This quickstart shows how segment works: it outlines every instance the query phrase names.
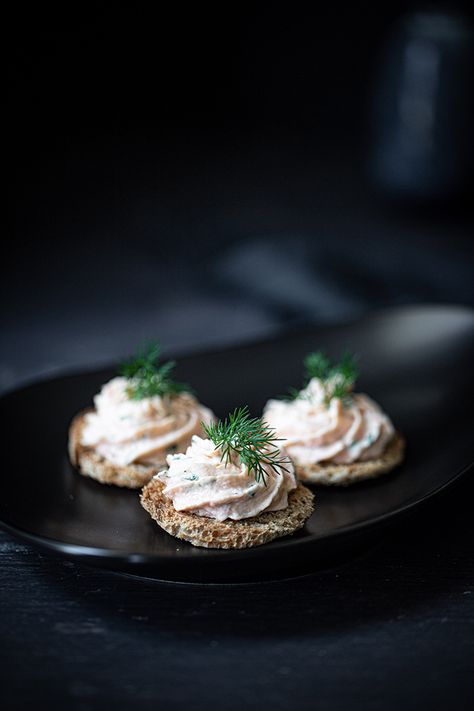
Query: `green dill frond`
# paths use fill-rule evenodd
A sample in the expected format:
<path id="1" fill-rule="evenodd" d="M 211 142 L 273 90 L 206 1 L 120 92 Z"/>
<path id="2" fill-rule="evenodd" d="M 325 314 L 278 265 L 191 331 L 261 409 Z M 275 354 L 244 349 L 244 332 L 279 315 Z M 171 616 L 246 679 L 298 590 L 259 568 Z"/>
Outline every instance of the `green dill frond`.
<path id="1" fill-rule="evenodd" d="M 356 356 L 348 352 L 345 352 L 342 357 L 338 365 L 335 366 L 335 373 L 341 376 L 345 383 L 352 386 L 356 381 L 359 374 L 356 362 Z"/>
<path id="2" fill-rule="evenodd" d="M 247 406 L 235 409 L 226 419 L 206 425 L 201 423 L 208 437 L 221 452 L 221 459 L 226 465 L 230 463 L 235 455 L 248 467 L 248 473 L 252 472 L 257 483 L 261 481 L 266 485 L 266 478 L 268 474 L 264 466 L 268 466 L 277 472 L 281 469 L 288 471 L 284 465 L 289 463 L 288 459 L 282 455 L 276 443 L 280 440 L 272 429 L 260 418 L 251 418 Z"/>
<path id="3" fill-rule="evenodd" d="M 312 352 L 307 355 L 304 360 L 305 374 L 308 381 L 313 378 L 317 378 L 321 380 L 325 380 L 329 377 L 332 367 L 331 362 L 327 356 L 321 351 Z"/>
<path id="4" fill-rule="evenodd" d="M 306 379 L 305 384 L 306 387 L 312 378 L 317 378 L 322 382 L 325 393 L 324 401 L 327 406 L 334 398 L 342 400 L 343 404 L 347 404 L 350 402 L 352 389 L 358 377 L 358 370 L 356 364 L 356 357 L 352 354 L 347 352 L 343 354 L 339 362 L 333 362 L 321 351 L 308 353 L 304 360 L 305 372 Z M 297 391 L 292 389 L 292 395 Z M 296 397 L 302 397 L 297 394 Z M 294 395 L 291 399 L 295 399 Z"/>
<path id="5" fill-rule="evenodd" d="M 159 362 L 161 351 L 159 343 L 153 343 L 138 353 L 136 357 L 123 364 L 120 369 L 119 373 L 129 381 L 127 392 L 130 399 L 137 400 L 157 396 L 174 396 L 181 392 L 190 390 L 186 384 L 175 381 L 172 377 L 172 372 L 175 367 L 175 361 L 168 361 L 160 365 Z"/>

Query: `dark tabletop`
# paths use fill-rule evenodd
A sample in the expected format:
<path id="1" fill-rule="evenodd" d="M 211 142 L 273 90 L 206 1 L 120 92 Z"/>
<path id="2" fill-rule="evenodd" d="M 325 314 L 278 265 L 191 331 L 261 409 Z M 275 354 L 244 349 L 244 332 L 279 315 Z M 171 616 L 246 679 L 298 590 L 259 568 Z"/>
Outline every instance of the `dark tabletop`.
<path id="1" fill-rule="evenodd" d="M 469 472 L 457 485 L 383 535 L 376 547 L 337 567 L 297 578 L 257 584 L 207 586 L 165 583 L 118 575 L 50 557 L 4 533 L 0 534 L 0 555 L 2 692 L 7 708 L 30 708 L 33 699 L 39 708 L 97 709 L 102 708 L 195 708 L 203 706 L 233 709 L 266 707 L 270 708 L 369 709 L 472 708 L 473 692 L 471 679 L 473 630 L 472 477 Z"/>

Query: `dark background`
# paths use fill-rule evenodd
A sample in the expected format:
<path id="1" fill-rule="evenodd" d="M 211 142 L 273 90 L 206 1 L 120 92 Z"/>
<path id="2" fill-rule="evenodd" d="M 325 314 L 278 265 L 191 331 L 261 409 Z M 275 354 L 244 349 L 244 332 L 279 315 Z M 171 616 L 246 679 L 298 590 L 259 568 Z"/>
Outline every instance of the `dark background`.
<path id="1" fill-rule="evenodd" d="M 155 11 L 113 5 L 19 8 L 5 21 L 9 71 L 6 143 L 11 215 L 2 250 L 0 388 L 5 390 L 38 375 L 109 362 L 132 352 L 141 341 L 159 338 L 168 351 L 183 351 L 253 339 L 304 323 L 350 320 L 370 310 L 412 302 L 473 304 L 472 105 L 469 44 L 462 32 L 434 41 L 442 57 L 435 111 L 438 127 L 433 162 L 411 153 L 398 166 L 399 145 L 394 138 L 400 118 L 393 106 L 404 69 L 403 59 L 417 11 L 442 13 L 441 26 L 450 35 L 450 17 L 462 12 L 464 32 L 473 18 L 472 3 L 425 4 L 391 1 L 377 4 L 294 4 L 156 5 Z M 414 708 L 470 708 L 473 690 L 468 667 L 472 658 L 472 482 L 468 481 L 380 541 L 380 545 L 347 565 L 296 581 L 210 588 L 146 583 L 50 558 L 2 533 L 0 539 L 2 582 L 2 695 L 8 708 L 115 708 L 199 706 L 345 709 Z"/>
<path id="2" fill-rule="evenodd" d="M 442 27 L 461 14 L 461 36 L 473 19 L 469 3 L 424 5 L 391 1 L 381 5 L 319 4 L 309 9 L 297 4 L 225 4 L 225 8 L 164 6 L 155 11 L 100 5 L 87 13 L 84 8 L 18 10 L 8 24 L 11 89 L 7 109 L 13 219 L 2 261 L 2 328 L 4 335 L 0 365 L 0 386 L 5 389 L 32 375 L 111 360 L 133 351 L 139 341 L 160 338 L 166 349 L 183 349 L 250 339 L 300 322 L 350 319 L 371 309 L 413 301 L 473 303 L 472 128 L 470 124 L 472 41 L 456 38 L 439 42 L 442 69 L 436 117 L 440 129 L 436 144 L 440 164 L 428 165 L 428 173 L 454 178 L 431 188 L 428 175 L 407 186 L 373 168 L 386 153 L 397 111 L 392 105 L 404 72 L 402 55 L 417 11 L 441 13 Z"/>

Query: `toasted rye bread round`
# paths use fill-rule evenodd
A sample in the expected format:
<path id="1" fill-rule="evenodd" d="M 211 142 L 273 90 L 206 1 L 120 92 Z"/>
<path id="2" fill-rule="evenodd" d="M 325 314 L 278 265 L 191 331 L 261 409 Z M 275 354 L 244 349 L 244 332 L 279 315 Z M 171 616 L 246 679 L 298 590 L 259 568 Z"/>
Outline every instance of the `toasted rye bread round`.
<path id="1" fill-rule="evenodd" d="M 82 475 L 93 478 L 101 483 L 134 489 L 140 488 L 145 484 L 162 468 L 166 467 L 166 463 L 149 466 L 150 465 L 133 464 L 122 466 L 115 465 L 105 459 L 92 448 L 81 445 L 81 435 L 85 422 L 85 415 L 94 410 L 90 408 L 79 413 L 72 421 L 69 430 L 69 436 L 68 449 L 71 462 Z"/>
<path id="2" fill-rule="evenodd" d="M 171 535 L 189 542 L 193 545 L 209 548 L 237 549 L 258 546 L 279 537 L 290 535 L 302 527 L 314 509 L 312 492 L 300 483 L 295 490 L 289 493 L 287 508 L 279 511 L 262 513 L 255 517 L 236 521 L 227 519 L 222 522 L 187 512 L 176 511 L 171 501 L 162 493 L 163 483 L 157 479 L 153 479 L 144 488 L 141 495 L 141 504 L 156 522 Z"/>
<path id="3" fill-rule="evenodd" d="M 324 463 L 301 465 L 293 461 L 297 477 L 305 483 L 314 484 L 346 486 L 359 481 L 376 477 L 393 469 L 404 459 L 405 442 L 401 434 L 397 432 L 380 457 L 372 460 L 355 462 L 348 464 L 338 464 Z"/>

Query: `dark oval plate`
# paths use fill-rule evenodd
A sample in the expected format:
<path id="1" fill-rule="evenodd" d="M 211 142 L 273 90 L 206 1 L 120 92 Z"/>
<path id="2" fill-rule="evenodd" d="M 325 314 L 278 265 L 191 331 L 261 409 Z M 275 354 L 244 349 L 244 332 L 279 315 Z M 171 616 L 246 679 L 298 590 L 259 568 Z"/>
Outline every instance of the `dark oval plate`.
<path id="1" fill-rule="evenodd" d="M 301 533 L 252 549 L 224 551 L 197 548 L 169 536 L 154 523 L 140 506 L 137 492 L 104 486 L 78 475 L 68 462 L 66 451 L 68 423 L 76 412 L 88 405 L 102 383 L 113 375 L 113 370 L 69 375 L 31 385 L 5 395 L 0 401 L 3 422 L 8 423 L 8 435 L 3 447 L 3 491 L 0 504 L 0 521 L 4 527 L 23 538 L 64 555 L 120 571 L 166 579 L 204 581 L 271 577 L 333 562 L 368 539 L 377 540 L 379 527 L 410 511 L 455 481 L 473 462 L 473 385 L 471 373 L 474 356 L 474 311 L 458 307 L 408 307 L 375 314 L 349 325 L 305 329 L 263 342 L 220 351 L 181 357 L 177 370 L 178 378 L 191 383 L 203 401 L 221 416 L 237 405 L 248 404 L 254 414 L 260 413 L 267 398 L 286 392 L 289 386 L 301 383 L 302 358 L 309 350 L 324 349 L 334 357 L 349 349 L 359 354 L 361 373 L 358 389 L 368 392 L 384 407 L 407 440 L 406 461 L 399 469 L 378 479 L 343 489 L 316 489 L 316 510 Z"/>

